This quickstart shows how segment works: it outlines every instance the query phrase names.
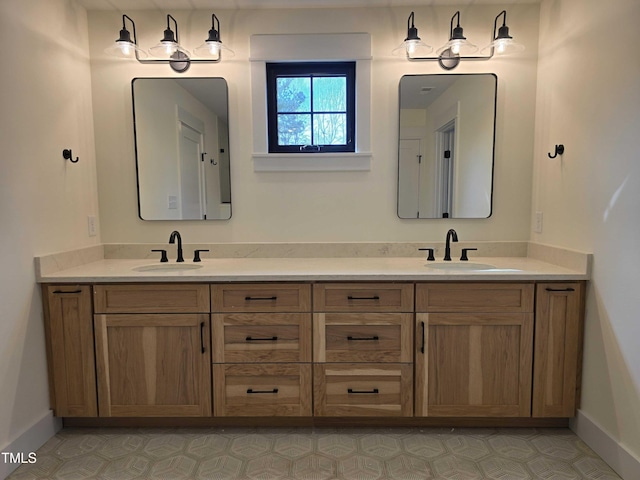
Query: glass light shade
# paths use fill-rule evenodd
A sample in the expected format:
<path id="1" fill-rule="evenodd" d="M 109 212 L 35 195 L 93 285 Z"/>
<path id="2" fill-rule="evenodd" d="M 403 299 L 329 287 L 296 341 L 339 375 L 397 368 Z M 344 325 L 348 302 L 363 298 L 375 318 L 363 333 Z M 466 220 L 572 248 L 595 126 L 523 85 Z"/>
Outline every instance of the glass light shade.
<path id="1" fill-rule="evenodd" d="M 525 48 L 525 46 L 516 42 L 514 42 L 512 38 L 497 38 L 492 42 L 481 50 L 481 54 L 489 54 L 493 48 L 493 55 L 506 55 L 523 51 Z"/>
<path id="2" fill-rule="evenodd" d="M 399 46 L 392 50 L 392 54 L 396 56 L 403 56 L 405 55 L 411 58 L 414 57 L 421 57 L 429 54 L 433 51 L 433 47 L 427 44 L 419 39 L 408 39 L 403 41 Z"/>
<path id="3" fill-rule="evenodd" d="M 178 52 L 189 57 L 190 53 L 176 42 L 174 41 L 167 41 L 163 40 L 154 46 L 149 49 L 151 55 L 157 58 L 164 59 L 170 59 Z"/>
<path id="4" fill-rule="evenodd" d="M 143 50 L 138 47 L 135 43 L 128 41 L 124 41 L 118 40 L 112 45 L 104 50 L 105 53 L 111 56 L 120 58 L 141 59 L 147 58 L 147 53 Z"/>
<path id="5" fill-rule="evenodd" d="M 208 40 L 193 50 L 198 57 L 207 57 L 218 58 L 222 54 L 227 57 L 230 58 L 235 55 L 234 51 L 227 47 L 222 42 L 218 41 L 212 41 Z"/>
<path id="6" fill-rule="evenodd" d="M 462 55 L 460 56 L 469 55 L 474 53 L 478 51 L 478 47 L 465 39 L 451 39 L 444 45 L 438 49 L 436 53 L 439 55 L 445 51 L 450 49 L 451 53 L 455 55 Z"/>

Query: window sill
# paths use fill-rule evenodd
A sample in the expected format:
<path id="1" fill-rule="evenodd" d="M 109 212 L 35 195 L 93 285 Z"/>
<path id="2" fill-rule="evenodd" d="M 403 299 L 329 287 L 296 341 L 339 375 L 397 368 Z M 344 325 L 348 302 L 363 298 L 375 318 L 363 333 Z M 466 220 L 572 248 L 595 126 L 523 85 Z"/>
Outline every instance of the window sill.
<path id="1" fill-rule="evenodd" d="M 303 153 L 299 154 L 295 153 L 291 154 L 253 154 L 254 172 L 278 172 L 289 171 L 293 172 L 332 171 L 369 171 L 370 167 L 372 154 L 369 152 L 359 152 L 355 153 Z"/>

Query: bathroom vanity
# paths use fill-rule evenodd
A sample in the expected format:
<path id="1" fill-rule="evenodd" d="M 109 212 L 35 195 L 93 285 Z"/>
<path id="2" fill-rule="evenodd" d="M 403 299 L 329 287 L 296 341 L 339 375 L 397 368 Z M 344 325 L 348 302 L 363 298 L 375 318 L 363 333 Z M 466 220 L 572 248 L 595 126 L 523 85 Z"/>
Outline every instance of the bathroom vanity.
<path id="1" fill-rule="evenodd" d="M 318 425 L 341 424 L 364 425 L 564 425 L 574 414 L 579 403 L 585 282 L 588 274 L 528 258 L 482 258 L 477 271 L 458 262 L 429 268 L 423 258 L 380 258 L 241 258 L 205 259 L 200 267 L 153 267 L 153 260 L 107 259 L 40 275 L 44 303 L 52 409 L 70 425 L 248 425 Z"/>

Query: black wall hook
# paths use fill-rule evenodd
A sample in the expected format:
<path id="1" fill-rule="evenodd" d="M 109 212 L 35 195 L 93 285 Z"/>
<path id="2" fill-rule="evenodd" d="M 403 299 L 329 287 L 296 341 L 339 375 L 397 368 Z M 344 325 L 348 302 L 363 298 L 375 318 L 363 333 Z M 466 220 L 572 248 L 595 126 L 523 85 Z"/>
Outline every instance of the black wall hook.
<path id="1" fill-rule="evenodd" d="M 69 160 L 73 163 L 77 163 L 79 161 L 79 157 L 76 157 L 74 161 L 72 151 L 71 149 L 64 149 L 62 153 L 62 155 L 64 159 Z"/>
<path id="2" fill-rule="evenodd" d="M 548 153 L 548 157 L 552 159 L 557 157 L 557 155 L 563 155 L 565 148 L 563 144 L 558 144 L 560 145 L 555 145 L 555 151 L 553 155 L 550 153 Z"/>

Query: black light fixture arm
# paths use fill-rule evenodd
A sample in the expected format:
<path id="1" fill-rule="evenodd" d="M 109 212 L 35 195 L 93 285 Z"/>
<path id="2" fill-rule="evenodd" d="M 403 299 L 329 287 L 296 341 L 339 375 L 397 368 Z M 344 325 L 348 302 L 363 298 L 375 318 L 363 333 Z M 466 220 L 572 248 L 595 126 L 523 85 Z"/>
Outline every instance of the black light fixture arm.
<path id="1" fill-rule="evenodd" d="M 503 17 L 503 23 L 501 27 L 499 28 L 506 28 L 506 10 L 502 10 L 496 17 L 494 21 L 493 35 L 492 40 L 494 40 L 498 37 L 497 34 L 497 25 L 498 21 L 501 16 Z"/>
<path id="2" fill-rule="evenodd" d="M 454 38 L 454 28 L 453 24 L 455 19 L 457 18 L 457 24 L 456 29 L 460 29 L 460 11 L 456 11 L 456 12 L 452 17 L 450 23 L 450 39 Z"/>
<path id="3" fill-rule="evenodd" d="M 220 41 L 220 25 L 218 17 L 214 14 L 212 14 L 212 27 L 210 31 L 209 32 L 209 39 L 207 40 L 216 41 Z"/>
<path id="4" fill-rule="evenodd" d="M 167 28 L 164 33 L 164 40 L 170 41 L 174 41 L 179 44 L 179 39 L 178 26 L 177 22 L 173 16 L 167 13 Z M 170 20 L 172 20 L 175 28 L 175 40 L 174 35 L 170 25 Z"/>

